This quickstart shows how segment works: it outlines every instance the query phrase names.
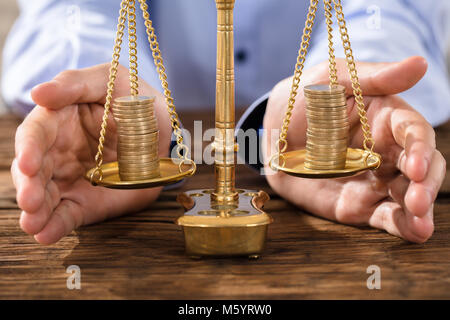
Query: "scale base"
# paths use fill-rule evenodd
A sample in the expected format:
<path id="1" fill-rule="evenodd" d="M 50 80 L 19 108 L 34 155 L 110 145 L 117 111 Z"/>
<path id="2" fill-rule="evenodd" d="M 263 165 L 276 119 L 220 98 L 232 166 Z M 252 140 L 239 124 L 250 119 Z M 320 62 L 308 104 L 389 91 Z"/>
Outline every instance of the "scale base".
<path id="1" fill-rule="evenodd" d="M 187 255 L 194 258 L 209 256 L 247 256 L 253 259 L 259 257 L 263 250 L 265 245 L 268 226 L 273 220 L 269 215 L 261 210 L 264 204 L 270 197 L 263 191 L 245 190 L 239 189 L 239 200 L 234 204 L 216 204 L 209 199 L 213 189 L 194 190 L 178 195 L 177 200 L 188 211 L 175 222 L 183 227 L 186 251 Z"/>

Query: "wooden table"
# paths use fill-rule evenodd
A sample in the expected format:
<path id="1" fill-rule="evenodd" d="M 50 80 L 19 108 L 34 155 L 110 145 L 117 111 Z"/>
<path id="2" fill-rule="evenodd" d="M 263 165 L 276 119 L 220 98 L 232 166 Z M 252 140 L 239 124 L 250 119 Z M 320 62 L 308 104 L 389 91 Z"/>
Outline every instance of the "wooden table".
<path id="1" fill-rule="evenodd" d="M 0 120 L 0 298 L 79 299 L 121 298 L 134 299 L 302 299 L 356 298 L 369 299 L 394 298 L 450 298 L 450 178 L 445 181 L 435 207 L 435 233 L 429 241 L 422 245 L 409 243 L 378 230 L 341 225 L 312 216 L 289 204 L 271 191 L 263 177 L 242 166 L 238 167 L 237 186 L 267 190 L 272 198 L 265 208 L 276 220 L 269 228 L 269 237 L 265 253 L 258 261 L 244 258 L 193 260 L 185 256 L 182 232 L 173 222 L 184 210 L 174 201 L 179 191 L 212 186 L 213 172 L 212 167 L 200 166 L 198 173 L 179 190 L 163 192 L 158 201 L 146 211 L 81 228 L 54 245 L 42 247 L 18 227 L 19 210 L 15 201 L 15 192 L 9 175 L 9 166 L 13 156 L 13 139 L 18 120 L 11 116 L 2 116 Z M 81 269 L 82 290 L 68 290 L 66 286 L 66 267 L 77 264 Z M 366 270 L 371 264 L 381 267 L 381 290 L 368 290 Z M 450 123 L 438 129 L 438 146 L 450 160 Z M 209 119 L 203 125 L 204 130 L 212 125 L 212 113 L 202 114 L 184 113 L 183 118 L 184 125 L 189 128 L 195 119 Z"/>

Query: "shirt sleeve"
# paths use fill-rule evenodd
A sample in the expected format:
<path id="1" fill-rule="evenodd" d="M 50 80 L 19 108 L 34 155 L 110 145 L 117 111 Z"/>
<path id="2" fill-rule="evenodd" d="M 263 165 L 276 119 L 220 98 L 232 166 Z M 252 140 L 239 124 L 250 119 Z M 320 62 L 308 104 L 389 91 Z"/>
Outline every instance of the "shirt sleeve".
<path id="1" fill-rule="evenodd" d="M 368 2 L 361 0 L 343 1 L 343 7 L 355 60 L 378 62 L 388 62 L 399 61 L 410 56 L 416 55 L 423 56 L 428 62 L 428 71 L 422 80 L 412 88 L 399 95 L 423 115 L 433 125 L 438 125 L 450 119 L 450 83 L 446 63 L 446 54 L 450 37 L 450 0 L 425 0 L 421 1 L 411 0 L 380 0 Z M 319 40 L 314 44 L 306 60 L 306 67 L 314 65 L 328 59 L 328 46 L 325 23 L 321 25 L 311 37 Z M 334 17 L 334 45 L 337 57 L 344 57 L 342 45 Z"/>
<path id="2" fill-rule="evenodd" d="M 29 92 L 35 85 L 50 80 L 63 70 L 83 68 L 111 61 L 120 6 L 120 1 L 100 0 L 35 0 L 31 1 L 19 0 L 20 15 L 8 36 L 3 54 L 2 94 L 7 105 L 15 112 L 23 115 L 29 112 L 34 105 Z M 138 50 L 143 53 L 138 56 L 143 60 L 138 61 L 140 69 L 147 68 L 144 79 L 151 83 L 158 84 L 156 74 L 149 64 L 152 60 L 148 48 L 142 48 L 138 46 Z M 128 50 L 121 50 L 120 64 L 128 65 Z M 143 25 L 140 15 L 140 10 L 136 9 L 138 24 Z M 125 32 L 122 47 L 127 46 L 127 33 Z M 142 27 L 137 37 L 145 37 L 145 32 Z M 139 41 L 144 44 L 148 45 L 146 41 Z"/>

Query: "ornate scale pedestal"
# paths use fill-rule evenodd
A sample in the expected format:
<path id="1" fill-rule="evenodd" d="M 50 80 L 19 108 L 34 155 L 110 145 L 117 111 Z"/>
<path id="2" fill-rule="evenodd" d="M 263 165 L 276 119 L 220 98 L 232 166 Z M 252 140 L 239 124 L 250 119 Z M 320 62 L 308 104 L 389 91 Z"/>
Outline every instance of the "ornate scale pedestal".
<path id="1" fill-rule="evenodd" d="M 149 42 L 157 71 L 160 77 L 173 131 L 176 138 L 178 159 L 158 158 L 154 140 L 158 133 L 152 106 L 146 104 L 142 101 L 154 101 L 150 98 L 138 96 L 135 0 L 122 0 L 108 88 L 95 168 L 88 171 L 86 177 L 92 184 L 112 188 L 126 189 L 149 188 L 173 183 L 193 175 L 196 169 L 195 163 L 189 158 L 189 150 L 183 142 L 178 118 L 168 85 L 162 58 L 155 32 L 148 14 L 146 0 L 138 0 L 144 19 Z M 308 129 L 306 150 L 288 151 L 287 134 L 314 21 L 318 0 L 311 0 L 294 74 L 290 97 L 277 146 L 277 152 L 271 158 L 270 165 L 272 169 L 303 178 L 334 178 L 352 175 L 365 170 L 378 168 L 382 158 L 373 151 L 374 146 L 362 97 L 340 0 L 323 0 L 329 36 L 330 76 L 329 88 L 322 86 L 305 89 L 305 95 L 308 99 L 307 111 Z M 213 145 L 215 156 L 215 185 L 213 189 L 199 189 L 180 194 L 177 200 L 187 211 L 175 222 L 183 228 L 187 254 L 192 257 L 211 256 L 233 256 L 240 255 L 256 258 L 263 252 L 268 226 L 273 219 L 261 209 L 269 197 L 264 191 L 235 189 L 235 154 L 238 149 L 234 135 L 235 130 L 233 20 L 234 0 L 215 0 L 217 9 L 217 52 L 215 138 Z M 352 81 L 353 92 L 359 113 L 364 139 L 363 149 L 347 148 L 349 125 L 346 110 L 346 97 L 338 83 L 332 38 L 332 13 L 331 1 L 333 1 Z M 128 19 L 130 65 L 130 79 L 131 95 L 111 101 L 125 25 Z M 112 105 L 118 127 L 118 162 L 103 164 L 103 151 L 108 115 Z"/>

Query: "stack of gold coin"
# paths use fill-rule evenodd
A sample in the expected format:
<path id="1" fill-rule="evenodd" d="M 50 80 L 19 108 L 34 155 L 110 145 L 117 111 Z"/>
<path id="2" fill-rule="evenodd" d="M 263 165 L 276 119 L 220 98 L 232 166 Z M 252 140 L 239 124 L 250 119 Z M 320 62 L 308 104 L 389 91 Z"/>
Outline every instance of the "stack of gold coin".
<path id="1" fill-rule="evenodd" d="M 304 88 L 304 94 L 306 103 L 307 133 L 305 168 L 315 170 L 336 170 L 345 168 L 348 140 L 349 125 L 345 92 L 345 87 L 338 85 L 331 86 L 327 85 L 311 85 Z"/>
<path id="2" fill-rule="evenodd" d="M 157 122 L 154 111 L 154 97 L 138 96 L 126 96 L 115 99 L 113 106 L 113 114 L 117 125 L 118 143 L 117 147 L 119 174 L 122 181 L 129 181 L 144 180 L 154 178 L 160 175 L 158 150 L 159 134 Z"/>

